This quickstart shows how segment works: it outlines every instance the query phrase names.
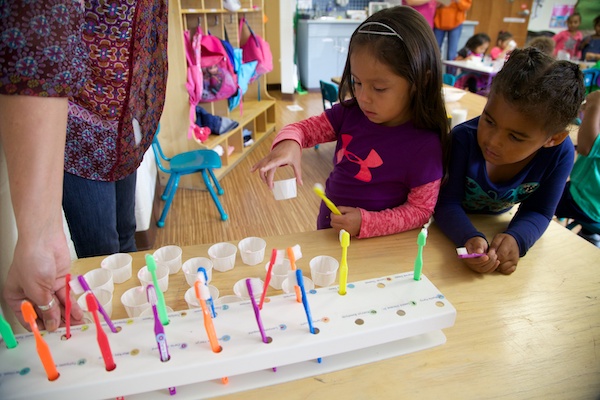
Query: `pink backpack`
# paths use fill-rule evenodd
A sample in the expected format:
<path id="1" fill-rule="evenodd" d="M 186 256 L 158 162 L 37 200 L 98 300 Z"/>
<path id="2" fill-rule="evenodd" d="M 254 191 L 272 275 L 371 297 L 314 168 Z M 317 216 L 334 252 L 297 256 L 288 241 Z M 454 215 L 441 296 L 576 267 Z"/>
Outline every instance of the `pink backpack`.
<path id="1" fill-rule="evenodd" d="M 273 64 L 272 55 L 269 44 L 262 38 L 253 32 L 245 18 L 240 18 L 240 33 L 241 43 L 240 47 L 243 51 L 243 62 L 246 63 L 253 61 L 257 61 L 256 71 L 250 81 L 252 82 L 260 76 L 273 70 Z M 245 23 L 249 31 L 249 35 L 243 35 L 243 24 Z M 245 40 L 244 42 L 244 36 L 246 36 Z"/>
<path id="2" fill-rule="evenodd" d="M 229 98 L 237 92 L 237 77 L 233 69 L 232 64 L 228 58 L 227 53 L 219 38 L 209 34 L 202 36 L 201 42 L 200 61 L 203 78 L 203 86 L 201 102 L 212 102 Z"/>

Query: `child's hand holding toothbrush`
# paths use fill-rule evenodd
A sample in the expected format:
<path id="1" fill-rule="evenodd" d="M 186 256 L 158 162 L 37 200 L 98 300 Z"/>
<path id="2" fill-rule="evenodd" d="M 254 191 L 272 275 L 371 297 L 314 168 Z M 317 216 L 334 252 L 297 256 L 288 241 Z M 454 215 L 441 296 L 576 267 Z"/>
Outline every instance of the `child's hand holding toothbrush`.
<path id="1" fill-rule="evenodd" d="M 356 237 L 360 232 L 362 221 L 362 217 L 360 208 L 342 206 L 337 206 L 342 215 L 337 215 L 333 213 L 330 214 L 330 219 L 332 228 L 338 232 L 343 229 L 349 233 L 352 237 Z"/>
<path id="2" fill-rule="evenodd" d="M 268 155 L 251 167 L 250 172 L 258 170 L 261 180 L 266 183 L 269 188 L 273 190 L 273 181 L 276 168 L 287 165 L 290 165 L 293 169 L 298 184 L 302 185 L 301 165 L 302 149 L 299 143 L 293 140 L 283 140 L 274 147 Z"/>
<path id="3" fill-rule="evenodd" d="M 499 264 L 495 252 L 488 252 L 488 244 L 485 238 L 478 236 L 476 236 L 469 239 L 464 246 L 467 250 L 468 254 L 473 254 L 477 253 L 485 255 L 480 257 L 470 258 L 463 258 L 463 260 L 467 266 L 475 272 L 484 273 L 490 273 L 495 271 Z"/>

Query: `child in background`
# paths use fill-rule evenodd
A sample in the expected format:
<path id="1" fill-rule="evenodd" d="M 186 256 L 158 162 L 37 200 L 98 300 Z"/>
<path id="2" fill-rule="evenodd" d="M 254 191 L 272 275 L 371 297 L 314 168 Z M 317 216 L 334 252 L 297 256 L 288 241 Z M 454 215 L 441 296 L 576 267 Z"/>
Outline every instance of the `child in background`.
<path id="1" fill-rule="evenodd" d="M 487 34 L 483 33 L 478 33 L 469 38 L 462 49 L 458 51 L 457 56 L 454 60 L 482 60 L 489 46 L 491 39 Z"/>
<path id="2" fill-rule="evenodd" d="M 507 31 L 500 31 L 497 38 L 496 46 L 491 49 L 490 53 L 490 57 L 494 60 L 504 60 L 509 53 L 516 48 L 516 43 L 513 39 L 513 35 Z"/>
<path id="3" fill-rule="evenodd" d="M 593 22 L 595 33 L 584 38 L 582 40 L 580 47 L 582 51 L 582 59 L 585 61 L 595 61 L 600 60 L 600 16 L 597 16 Z"/>
<path id="4" fill-rule="evenodd" d="M 504 274 L 513 274 L 519 260 L 545 231 L 552 218 L 573 164 L 574 147 L 565 128 L 576 116 L 585 94 L 582 73 L 577 65 L 568 61 L 558 61 L 534 48 L 514 49 L 503 68 L 493 80 L 488 101 L 481 116 L 455 127 L 452 132 L 452 148 L 449 169 L 449 179 L 442 188 L 435 212 L 435 221 L 443 232 L 459 247 L 466 247 L 469 253 L 484 253 L 481 257 L 465 259 L 467 266 L 476 272 L 489 273 L 497 270 Z M 489 214 L 493 215 L 506 212 L 519 203 L 519 209 L 504 232 L 498 233 L 490 241 L 474 227 L 467 213 Z"/>
<path id="5" fill-rule="evenodd" d="M 557 56 L 559 51 L 563 51 L 569 54 L 569 59 L 573 60 L 581 58 L 580 46 L 583 36 L 579 28 L 581 21 L 581 17 L 579 13 L 572 13 L 567 20 L 567 25 L 568 29 L 558 33 L 552 38 L 556 45 L 555 44 L 554 56 Z"/>
<path id="6" fill-rule="evenodd" d="M 556 210 L 555 215 L 560 218 L 571 218 L 584 223 L 593 224 L 600 224 L 600 112 L 600 91 L 595 91 L 588 94 L 584 108 L 584 113 L 577 137 L 577 158 L 570 176 L 570 180 L 566 185 Z M 600 248 L 600 235 L 581 228 L 579 235 Z"/>
<path id="7" fill-rule="evenodd" d="M 487 34 L 483 33 L 478 33 L 469 38 L 463 48 L 458 53 L 456 60 L 470 60 L 483 63 L 483 57 L 484 57 L 491 40 Z M 480 74 L 470 72 L 460 75 L 454 86 L 460 88 L 469 90 L 470 92 L 477 93 L 482 90 L 487 90 L 487 77 Z"/>
<path id="8" fill-rule="evenodd" d="M 538 49 L 544 53 L 550 56 L 554 57 L 555 42 L 552 38 L 545 36 L 540 36 L 535 38 L 530 41 L 528 47 L 533 47 Z"/>
<path id="9" fill-rule="evenodd" d="M 433 33 L 423 16 L 410 7 L 400 6 L 382 10 L 372 15 L 355 30 L 350 41 L 347 59 L 341 82 L 340 100 L 345 99 L 344 91 L 350 98 L 335 105 L 322 114 L 284 127 L 276 137 L 270 154 L 253 166 L 250 171 L 258 171 L 262 180 L 272 189 L 276 167 L 289 165 L 293 168 L 297 181 L 301 185 L 301 165 L 302 149 L 326 142 L 337 141 L 333 162 L 334 166 L 325 186 L 326 195 L 337 205 L 342 215 L 334 215 L 322 202 L 317 223 L 318 229 L 333 228 L 338 231 L 342 229 L 359 238 L 386 235 L 409 230 L 422 226 L 432 215 L 444 170 L 444 155 L 449 144 L 449 127 L 441 90 L 442 84 L 441 61 Z"/>

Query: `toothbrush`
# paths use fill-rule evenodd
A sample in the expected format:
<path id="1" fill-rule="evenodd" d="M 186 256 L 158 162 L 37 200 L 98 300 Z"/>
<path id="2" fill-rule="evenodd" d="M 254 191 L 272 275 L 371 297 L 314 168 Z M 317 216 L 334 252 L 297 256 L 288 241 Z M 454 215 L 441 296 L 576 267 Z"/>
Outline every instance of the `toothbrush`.
<path id="1" fill-rule="evenodd" d="M 207 284 L 208 279 L 206 271 L 204 267 L 199 267 L 197 270 L 197 278 L 201 283 L 203 285 L 207 287 L 208 289 L 208 282 Z M 214 306 L 214 302 L 211 295 L 210 294 L 210 290 L 208 290 L 208 296 L 206 299 L 207 305 L 211 306 L 210 307 L 211 315 L 212 319 L 216 317 L 216 312 Z"/>
<path id="2" fill-rule="evenodd" d="M 82 275 L 78 275 L 77 278 L 70 281 L 71 288 L 75 293 L 79 294 L 85 292 L 91 292 L 95 299 L 92 291 L 84 277 Z M 102 306 L 96 299 L 98 306 L 98 311 L 102 314 L 105 321 L 108 325 L 110 329 L 114 334 L 118 332 L 108 314 Z"/>
<path id="3" fill-rule="evenodd" d="M 48 378 L 51 381 L 58 379 L 59 375 L 55 365 L 48 345 L 44 340 L 41 335 L 38 327 L 36 321 L 37 316 L 31 303 L 25 300 L 21 304 L 21 311 L 26 322 L 28 322 L 34 335 L 36 344 L 36 349 L 44 368 Z"/>
<path id="4" fill-rule="evenodd" d="M 301 246 L 297 245 L 293 246 L 295 247 L 288 247 L 287 250 L 288 260 L 289 258 L 291 269 L 292 271 L 296 271 L 296 267 L 295 263 L 296 259 L 296 255 L 294 249 L 295 248 L 299 249 L 298 250 L 299 252 Z M 296 298 L 297 302 L 301 302 L 302 298 L 299 285 L 296 283 L 294 287 L 295 288 Z"/>
<path id="5" fill-rule="evenodd" d="M 268 339 L 265 333 L 264 329 L 260 315 L 260 311 L 258 306 L 254 297 L 254 292 L 252 286 L 252 280 L 248 278 L 245 282 L 254 312 L 257 323 L 259 330 L 263 343 L 268 343 Z"/>
<path id="6" fill-rule="evenodd" d="M 337 215 L 341 215 L 341 212 L 339 210 L 331 200 L 325 195 L 324 188 L 320 183 L 316 183 L 313 187 L 313 191 L 322 199 L 325 204 L 333 213 Z"/>
<path id="7" fill-rule="evenodd" d="M 17 347 L 17 341 L 15 337 L 14 333 L 10 325 L 4 318 L 0 312 L 0 334 L 4 340 L 6 347 L 9 349 Z"/>
<path id="8" fill-rule="evenodd" d="M 302 299 L 302 302 L 304 307 L 308 322 L 310 334 L 315 334 L 315 330 L 312 323 L 312 318 L 308 301 L 306 294 L 305 289 L 302 272 L 303 271 L 299 269 L 295 271 L 296 273 L 296 284 L 300 287 Z"/>
<path id="9" fill-rule="evenodd" d="M 200 281 L 196 281 L 194 286 L 195 290 L 196 298 L 197 298 L 202 310 L 204 320 L 204 324 L 209 340 L 210 345 L 213 352 L 218 353 L 222 351 L 222 347 L 219 345 L 213 322 L 205 300 L 210 294 L 207 286 L 202 284 Z"/>
<path id="10" fill-rule="evenodd" d="M 423 261 L 422 254 L 424 245 L 425 246 L 428 233 L 428 228 L 432 221 L 431 217 L 428 222 L 424 225 L 417 237 L 418 251 L 417 256 L 415 260 L 414 267 L 414 272 L 413 279 L 418 282 L 421 278 L 421 274 L 423 265 Z"/>
<path id="11" fill-rule="evenodd" d="M 68 272 L 65 279 L 66 280 L 65 291 L 66 289 L 65 305 L 65 320 L 66 332 L 65 336 L 67 340 L 71 337 L 70 328 L 70 317 L 71 309 L 70 286 L 71 276 Z"/>
<path id="12" fill-rule="evenodd" d="M 156 273 L 156 262 L 152 254 L 146 254 L 145 257 L 146 263 L 148 270 L 151 274 L 153 282 L 155 288 L 159 288 L 159 290 L 156 290 L 157 298 L 157 306 L 161 323 L 165 326 L 169 324 L 169 319 L 167 314 L 165 301 L 164 296 L 162 292 L 159 287 L 157 278 Z"/>
<path id="13" fill-rule="evenodd" d="M 340 265 L 339 291 L 339 295 L 345 295 L 346 291 L 348 271 L 347 258 L 347 249 L 350 244 L 350 235 L 346 230 L 342 229 L 339 234 L 339 238 L 342 249 L 342 253 Z"/>
<path id="14" fill-rule="evenodd" d="M 461 248 L 456 248 L 456 251 L 459 258 L 463 259 L 472 258 L 476 258 L 481 257 L 487 255 L 484 253 L 468 253 L 467 249 L 464 247 L 459 247 Z"/>
<path id="15" fill-rule="evenodd" d="M 272 251 L 270 260 L 264 282 L 263 291 L 258 306 L 261 311 L 264 302 L 267 290 L 272 276 L 272 272 L 273 266 L 279 262 L 283 259 L 284 255 L 282 250 L 273 249 Z"/>
<path id="16" fill-rule="evenodd" d="M 156 291 L 154 285 L 150 284 L 146 287 L 147 295 L 148 300 L 151 305 L 153 313 L 154 319 L 154 332 L 156 340 L 161 361 L 164 362 L 169 361 L 170 355 L 168 350 L 168 346 L 164 329 L 159 317 L 157 307 L 157 300 Z"/>
<path id="17" fill-rule="evenodd" d="M 115 369 L 116 365 L 114 362 L 108 339 L 105 333 L 102 328 L 98 315 L 98 303 L 95 297 L 91 291 L 86 294 L 86 301 L 89 313 L 91 311 L 96 327 L 97 335 L 97 339 L 98 343 L 105 365 L 107 371 L 111 371 Z"/>

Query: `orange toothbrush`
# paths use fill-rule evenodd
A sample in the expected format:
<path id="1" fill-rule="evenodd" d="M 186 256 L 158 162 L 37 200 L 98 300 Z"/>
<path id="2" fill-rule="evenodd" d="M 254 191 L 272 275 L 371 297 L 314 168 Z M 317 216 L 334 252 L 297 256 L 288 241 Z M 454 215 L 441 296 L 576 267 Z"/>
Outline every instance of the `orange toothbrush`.
<path id="1" fill-rule="evenodd" d="M 36 345 L 36 349 L 47 375 L 49 380 L 52 381 L 58 379 L 59 375 L 55 365 L 48 345 L 44 340 L 41 335 L 36 322 L 37 316 L 31 303 L 25 300 L 21 304 L 21 309 L 24 319 L 28 322 L 35 337 Z"/>

